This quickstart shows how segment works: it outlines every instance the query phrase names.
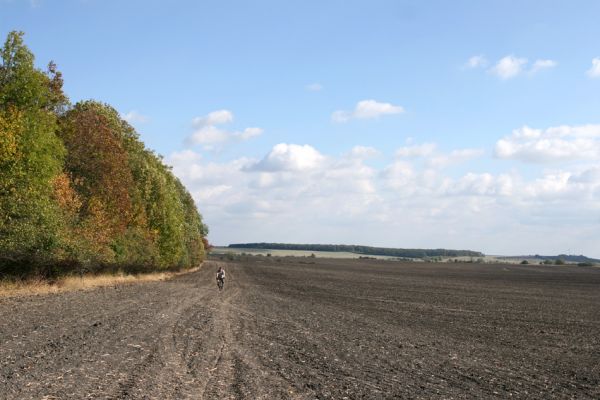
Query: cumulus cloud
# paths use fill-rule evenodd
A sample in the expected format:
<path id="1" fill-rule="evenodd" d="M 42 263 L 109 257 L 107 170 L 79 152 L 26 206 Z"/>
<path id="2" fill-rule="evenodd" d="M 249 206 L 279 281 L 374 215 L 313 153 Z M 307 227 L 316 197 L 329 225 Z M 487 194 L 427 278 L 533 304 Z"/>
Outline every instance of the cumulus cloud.
<path id="1" fill-rule="evenodd" d="M 167 158 L 167 163 L 173 166 L 173 171 L 185 183 L 205 215 L 218 220 L 220 224 L 236 224 L 238 233 L 246 228 L 242 222 L 248 220 L 261 220 L 255 228 L 264 228 L 272 221 L 276 221 L 280 228 L 271 227 L 281 233 L 289 227 L 294 227 L 297 219 L 303 223 L 314 219 L 317 215 L 325 220 L 335 215 L 339 218 L 364 212 L 364 207 L 374 200 L 372 180 L 375 174 L 374 170 L 364 164 L 360 158 L 326 157 L 309 145 L 277 144 L 261 160 L 241 159 L 220 163 L 205 161 L 201 156 L 195 156 L 188 151 L 175 153 Z M 331 214 L 323 216 L 323 210 L 330 210 Z M 282 222 L 281 218 L 291 218 L 292 221 Z"/>
<path id="2" fill-rule="evenodd" d="M 360 101 L 357 103 L 353 111 L 337 110 L 332 115 L 332 121 L 340 123 L 347 122 L 352 119 L 372 119 L 387 115 L 399 114 L 404 112 L 404 108 L 400 106 L 384 102 L 380 102 L 370 99 Z"/>
<path id="3" fill-rule="evenodd" d="M 587 71 L 587 75 L 591 78 L 600 78 L 600 57 L 593 59 L 591 68 Z"/>
<path id="4" fill-rule="evenodd" d="M 273 147 L 262 157 L 215 162 L 190 149 L 171 154 L 166 160 L 191 192 L 211 229 L 211 240 L 218 244 L 249 241 L 338 242 L 407 247 L 468 247 L 493 253 L 544 252 L 555 253 L 567 245 L 591 256 L 597 247 L 597 235 L 590 240 L 590 232 L 596 232 L 600 206 L 600 165 L 597 157 L 586 164 L 559 169 L 544 169 L 524 177 L 515 171 L 508 173 L 469 169 L 465 173 L 439 168 L 451 160 L 459 162 L 482 154 L 478 149 L 457 149 L 443 153 L 434 143 L 406 146 L 399 150 L 393 160 L 373 166 L 365 165 L 365 159 L 378 154 L 377 149 L 359 145 L 343 155 L 326 155 L 313 146 L 281 143 Z M 533 140 L 551 136 L 571 139 L 573 135 L 590 139 L 598 139 L 598 126 L 550 128 L 546 130 L 520 129 L 511 135 L 520 140 Z M 557 224 L 561 225 L 560 234 L 555 234 Z"/>
<path id="5" fill-rule="evenodd" d="M 148 117 L 138 112 L 138 111 L 133 110 L 121 116 L 126 121 L 132 124 L 135 123 L 145 123 L 149 121 Z"/>
<path id="6" fill-rule="evenodd" d="M 396 157 L 402 159 L 421 158 L 425 160 L 425 165 L 430 168 L 440 168 L 464 162 L 480 156 L 484 154 L 483 149 L 471 149 L 469 148 L 452 150 L 450 153 L 444 153 L 438 150 L 436 143 L 424 143 L 401 147 L 396 150 Z"/>
<path id="7" fill-rule="evenodd" d="M 317 92 L 322 90 L 323 88 L 323 86 L 321 84 L 317 83 L 313 83 L 306 85 L 306 90 L 313 92 Z"/>
<path id="8" fill-rule="evenodd" d="M 522 73 L 523 70 L 528 61 L 526 58 L 518 58 L 513 55 L 509 55 L 504 57 L 497 62 L 489 71 L 500 78 L 505 80 L 513 78 Z"/>
<path id="9" fill-rule="evenodd" d="M 403 160 L 397 160 L 384 168 L 381 174 L 388 186 L 394 189 L 403 189 L 404 195 L 412 194 L 415 190 L 419 189 L 419 185 L 416 185 L 415 180 L 417 176 L 417 173 L 411 163 Z"/>
<path id="10" fill-rule="evenodd" d="M 201 154 L 195 152 L 192 150 L 182 150 L 184 151 L 175 152 L 171 154 L 170 159 L 174 164 L 191 163 L 198 162 L 202 160 Z"/>
<path id="11" fill-rule="evenodd" d="M 558 64 L 556 61 L 547 59 L 539 59 L 534 62 L 530 70 L 530 73 L 534 74 L 544 69 L 555 68 Z"/>
<path id="12" fill-rule="evenodd" d="M 569 176 L 569 183 L 580 184 L 578 183 L 600 185 L 600 166 L 593 166 L 588 168 Z"/>
<path id="13" fill-rule="evenodd" d="M 472 69 L 476 68 L 485 67 L 488 65 L 488 60 L 482 55 L 476 55 L 471 57 L 467 60 L 467 61 L 464 66 L 466 68 Z"/>
<path id="14" fill-rule="evenodd" d="M 503 174 L 496 176 L 489 173 L 476 173 L 470 172 L 457 179 L 446 179 L 440 192 L 451 195 L 474 196 L 497 196 L 504 197 L 513 195 L 514 182 L 514 178 L 507 174 Z"/>
<path id="15" fill-rule="evenodd" d="M 319 153 L 316 149 L 309 145 L 301 145 L 281 143 L 274 146 L 273 148 L 263 159 L 247 168 L 250 170 L 261 171 L 300 171 L 313 169 L 317 167 L 324 161 L 325 157 Z"/>
<path id="16" fill-rule="evenodd" d="M 414 157 L 426 157 L 431 155 L 435 152 L 436 148 L 436 144 L 432 143 L 422 143 L 424 144 L 412 145 L 398 148 L 396 151 L 396 156 L 399 157 L 413 158 Z"/>
<path id="17" fill-rule="evenodd" d="M 209 113 L 208 115 L 199 117 L 195 117 L 192 122 L 195 127 L 201 127 L 225 124 L 233 121 L 233 113 L 228 110 L 218 110 Z"/>
<path id="18" fill-rule="evenodd" d="M 192 124 L 194 131 L 186 140 L 187 145 L 200 145 L 205 150 L 217 150 L 221 148 L 225 145 L 234 142 L 245 141 L 258 136 L 264 132 L 261 128 L 254 127 L 246 128 L 241 131 L 228 131 L 220 128 L 217 126 L 233 122 L 234 117 L 232 112 L 228 110 L 218 110 L 212 112 L 205 116 L 196 117 L 192 120 Z"/>
<path id="19" fill-rule="evenodd" d="M 259 136 L 263 133 L 263 129 L 254 127 L 255 128 L 247 128 L 240 132 L 235 132 L 234 131 L 233 136 L 238 138 L 242 140 L 246 140 Z"/>
<path id="20" fill-rule="evenodd" d="M 523 58 L 512 55 L 508 55 L 497 61 L 495 65 L 487 71 L 503 80 L 506 80 L 514 78 L 524 73 L 528 73 L 530 75 L 534 75 L 543 70 L 556 67 L 558 64 L 555 60 L 547 59 L 537 59 L 531 65 L 527 58 Z"/>
<path id="21" fill-rule="evenodd" d="M 512 134 L 497 141 L 495 148 L 496 157 L 504 159 L 513 159 L 526 162 L 539 163 L 563 161 L 570 161 L 600 158 L 600 125 L 569 126 L 565 125 L 544 129 L 534 129 L 527 126 L 514 130 Z"/>

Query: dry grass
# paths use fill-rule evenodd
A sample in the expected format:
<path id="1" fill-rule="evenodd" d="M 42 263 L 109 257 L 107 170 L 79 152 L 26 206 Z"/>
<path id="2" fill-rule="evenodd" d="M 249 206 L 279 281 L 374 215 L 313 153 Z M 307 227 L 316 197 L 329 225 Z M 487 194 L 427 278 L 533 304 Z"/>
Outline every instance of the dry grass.
<path id="1" fill-rule="evenodd" d="M 140 283 L 144 282 L 161 281 L 167 280 L 179 275 L 196 271 L 201 267 L 197 267 L 180 272 L 160 272 L 134 275 L 126 274 L 89 276 L 77 277 L 72 276 L 62 278 L 54 282 L 50 282 L 40 279 L 32 279 L 24 281 L 0 281 L 0 297 L 10 297 L 40 295 L 81 290 L 88 290 L 100 287 Z"/>

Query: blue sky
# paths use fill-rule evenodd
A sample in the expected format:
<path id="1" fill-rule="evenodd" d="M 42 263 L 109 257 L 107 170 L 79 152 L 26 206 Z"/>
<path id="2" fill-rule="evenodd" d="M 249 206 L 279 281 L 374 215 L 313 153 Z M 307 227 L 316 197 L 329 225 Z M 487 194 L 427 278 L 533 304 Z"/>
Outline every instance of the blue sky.
<path id="1" fill-rule="evenodd" d="M 193 194 L 211 230 L 210 239 L 217 244 L 247 241 L 350 243 L 403 247 L 445 247 L 478 249 L 490 254 L 579 253 L 600 257 L 600 48 L 599 2 L 593 1 L 317 1 L 96 1 L 0 0 L 0 34 L 22 29 L 40 67 L 53 59 L 65 76 L 65 90 L 73 102 L 91 97 L 111 104 L 138 129 L 147 145 L 163 155 Z"/>

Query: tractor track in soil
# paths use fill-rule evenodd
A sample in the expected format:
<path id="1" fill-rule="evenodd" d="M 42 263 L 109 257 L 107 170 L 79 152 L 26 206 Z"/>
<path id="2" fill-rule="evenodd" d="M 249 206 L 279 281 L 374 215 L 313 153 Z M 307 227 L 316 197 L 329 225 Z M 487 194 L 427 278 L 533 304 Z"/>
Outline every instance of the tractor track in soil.
<path id="1" fill-rule="evenodd" d="M 89 291 L 0 299 L 0 399 L 248 399 L 525 398 L 600 398 L 600 269 L 571 267 L 428 264 L 364 260 L 248 257 L 240 262 L 207 261 L 200 270 L 165 281 L 101 288 Z M 228 275 L 224 291 L 218 292 L 213 276 L 219 265 L 224 265 Z"/>

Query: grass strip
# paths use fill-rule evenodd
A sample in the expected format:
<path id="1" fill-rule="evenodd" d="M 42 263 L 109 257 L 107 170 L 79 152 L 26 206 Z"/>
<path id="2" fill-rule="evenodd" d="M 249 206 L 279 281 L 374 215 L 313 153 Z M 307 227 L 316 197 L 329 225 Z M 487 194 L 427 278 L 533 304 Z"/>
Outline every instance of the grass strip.
<path id="1" fill-rule="evenodd" d="M 23 280 L 9 280 L 11 279 L 0 280 L 0 298 L 40 295 L 82 290 L 90 290 L 95 288 L 120 285 L 135 284 L 144 282 L 163 281 L 173 278 L 180 275 L 197 271 L 201 267 L 196 267 L 187 270 L 175 272 L 154 272 L 139 274 L 128 274 L 123 272 L 115 274 L 85 275 L 81 276 L 68 276 L 59 278 L 53 281 L 37 278 L 31 278 Z"/>

